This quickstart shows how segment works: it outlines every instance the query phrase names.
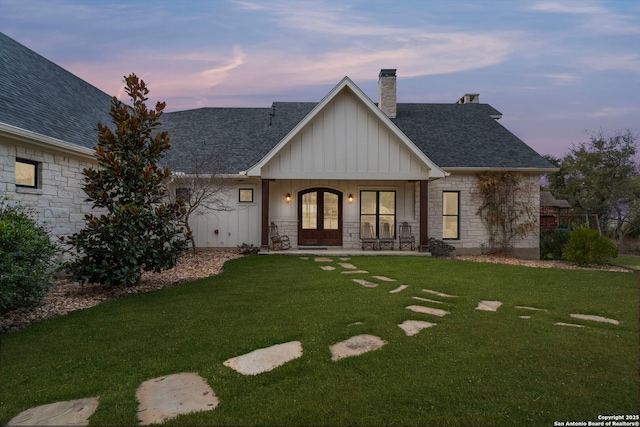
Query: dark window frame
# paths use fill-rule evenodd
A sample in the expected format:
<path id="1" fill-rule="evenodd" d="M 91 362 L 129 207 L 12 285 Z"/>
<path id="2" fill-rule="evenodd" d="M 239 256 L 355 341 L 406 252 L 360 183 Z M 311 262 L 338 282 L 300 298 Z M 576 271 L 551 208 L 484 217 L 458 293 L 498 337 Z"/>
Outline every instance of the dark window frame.
<path id="1" fill-rule="evenodd" d="M 16 157 L 15 161 L 16 165 L 18 163 L 26 164 L 34 166 L 34 185 L 29 185 L 19 184 L 15 182 L 16 187 L 25 188 L 32 188 L 36 189 L 41 188 L 41 175 L 40 177 L 41 169 L 41 162 L 36 161 L 28 159 L 20 158 Z M 15 176 L 14 179 L 15 181 Z"/>
<path id="2" fill-rule="evenodd" d="M 375 216 L 374 231 L 376 237 L 379 237 L 381 232 L 380 227 L 380 216 L 392 216 L 387 214 L 380 214 L 380 193 L 394 193 L 393 220 L 393 226 L 391 230 L 392 236 L 395 240 L 396 236 L 397 218 L 397 190 L 360 190 L 360 205 L 359 209 L 360 227 L 361 231 L 363 225 L 362 216 Z M 363 199 L 362 194 L 367 192 L 376 193 L 376 214 L 362 214 L 362 201 Z"/>
<path id="3" fill-rule="evenodd" d="M 460 240 L 460 191 L 442 191 L 442 206 L 443 228 L 442 232 L 443 236 L 443 240 Z M 445 194 L 456 194 L 457 198 L 457 214 L 446 214 L 444 211 L 444 202 Z M 456 223 L 456 237 L 452 238 L 453 237 L 444 237 L 444 217 L 453 217 L 457 218 Z"/>
<path id="4" fill-rule="evenodd" d="M 241 203 L 254 203 L 254 189 L 252 188 L 239 188 L 238 191 L 238 202 Z M 251 200 L 243 200 L 242 195 L 243 190 L 244 191 L 250 191 L 251 196 Z"/>

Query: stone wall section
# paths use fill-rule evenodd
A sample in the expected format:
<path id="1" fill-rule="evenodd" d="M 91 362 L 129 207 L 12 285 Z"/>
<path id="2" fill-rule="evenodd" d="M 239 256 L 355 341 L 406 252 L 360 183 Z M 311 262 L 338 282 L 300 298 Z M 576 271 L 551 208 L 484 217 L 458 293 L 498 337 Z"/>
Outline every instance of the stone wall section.
<path id="1" fill-rule="evenodd" d="M 97 167 L 97 163 L 76 157 L 48 152 L 32 148 L 8 144 L 0 142 L 0 193 L 24 206 L 28 206 L 34 209 L 38 219 L 54 237 L 73 234 L 84 227 L 84 214 L 91 212 L 91 204 L 85 201 L 86 195 L 83 190 L 84 184 L 82 170 L 88 167 Z M 39 175 L 40 183 L 39 188 L 31 188 L 19 187 L 15 185 L 15 163 L 16 157 L 27 159 L 39 162 Z"/>
<path id="2" fill-rule="evenodd" d="M 474 194 L 477 181 L 476 174 L 456 174 L 452 173 L 449 177 L 429 182 L 429 236 L 442 240 L 442 225 L 443 191 L 459 191 L 459 210 L 460 220 L 459 239 L 445 241 L 456 248 L 455 254 L 461 255 L 466 254 L 480 254 L 485 252 L 488 247 L 489 235 L 477 212 L 480 202 Z M 524 239 L 515 240 L 516 255 L 528 258 L 539 258 L 539 215 L 535 215 L 538 227 Z M 525 183 L 531 190 L 526 198 L 532 205 L 535 212 L 539 212 L 539 175 L 524 175 Z"/>

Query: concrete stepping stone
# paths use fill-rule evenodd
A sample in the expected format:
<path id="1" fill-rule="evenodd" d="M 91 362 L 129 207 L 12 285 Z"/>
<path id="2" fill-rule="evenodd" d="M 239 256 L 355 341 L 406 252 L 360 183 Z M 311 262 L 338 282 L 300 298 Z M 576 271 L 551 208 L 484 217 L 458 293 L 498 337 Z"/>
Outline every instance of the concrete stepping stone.
<path id="1" fill-rule="evenodd" d="M 546 309 L 539 308 L 524 306 L 515 306 L 515 308 L 522 309 L 530 310 L 535 311 L 549 311 Z"/>
<path id="2" fill-rule="evenodd" d="M 323 270 L 328 271 L 336 270 L 336 268 L 332 266 L 326 265 L 319 267 Z"/>
<path id="3" fill-rule="evenodd" d="M 342 261 L 347 261 L 351 259 L 350 257 L 342 257 L 338 259 Z"/>
<path id="4" fill-rule="evenodd" d="M 345 269 L 349 269 L 354 270 L 358 268 L 354 265 L 350 263 L 339 263 L 340 266 Z"/>
<path id="5" fill-rule="evenodd" d="M 299 257 L 299 259 L 303 260 L 307 260 L 310 258 L 306 257 Z"/>
<path id="6" fill-rule="evenodd" d="M 333 260 L 329 258 L 325 257 L 316 257 L 315 260 L 315 262 L 333 262 Z"/>
<path id="7" fill-rule="evenodd" d="M 350 338 L 346 340 L 330 346 L 330 351 L 332 355 L 332 361 L 336 361 L 345 358 L 360 355 L 380 348 L 387 343 L 387 342 L 376 336 L 366 334 L 362 334 Z"/>
<path id="8" fill-rule="evenodd" d="M 575 324 L 561 322 L 557 322 L 553 324 L 555 325 L 564 326 L 574 327 L 578 327 L 580 328 L 584 327 L 583 325 Z"/>
<path id="9" fill-rule="evenodd" d="M 396 280 L 397 279 L 393 279 L 383 276 L 372 276 L 372 277 L 382 281 L 391 282 L 395 282 Z"/>
<path id="10" fill-rule="evenodd" d="M 368 271 L 362 270 L 349 270 L 345 271 L 342 271 L 341 274 L 368 274 Z"/>
<path id="11" fill-rule="evenodd" d="M 614 324 L 615 325 L 619 325 L 619 321 L 614 319 L 607 318 L 600 316 L 593 315 L 575 314 L 570 314 L 570 317 L 585 320 Z"/>
<path id="12" fill-rule="evenodd" d="M 435 326 L 437 324 L 431 322 L 412 320 L 407 320 L 402 323 L 397 325 L 404 330 L 407 336 L 412 336 L 417 334 L 423 329 Z"/>
<path id="13" fill-rule="evenodd" d="M 379 286 L 378 285 L 378 284 L 370 282 L 366 280 L 362 279 L 351 279 L 355 282 L 365 287 L 371 288 Z"/>
<path id="14" fill-rule="evenodd" d="M 524 319 L 531 319 L 531 316 L 523 315 L 525 316 L 519 316 L 519 318 Z"/>
<path id="15" fill-rule="evenodd" d="M 219 401 L 211 388 L 204 379 L 195 373 L 179 373 L 153 379 L 143 382 L 136 391 L 136 398 L 139 403 L 137 415 L 141 425 L 158 424 L 182 414 L 212 410 L 218 405 Z"/>
<path id="16" fill-rule="evenodd" d="M 444 304 L 444 302 L 440 301 L 433 300 L 425 298 L 414 296 L 411 298 L 416 300 L 433 303 L 440 304 Z"/>
<path id="17" fill-rule="evenodd" d="M 479 301 L 478 306 L 477 305 L 476 310 L 488 311 L 492 311 L 495 312 L 503 303 L 499 301 Z"/>
<path id="18" fill-rule="evenodd" d="M 431 290 L 427 289 L 423 289 L 422 291 L 428 293 L 438 296 L 442 297 L 451 298 L 456 298 L 459 296 L 451 295 L 447 294 L 436 291 Z"/>
<path id="19" fill-rule="evenodd" d="M 75 400 L 58 402 L 39 406 L 25 410 L 10 420 L 7 426 L 88 426 L 90 418 L 98 407 L 98 398 L 94 397 Z"/>
<path id="20" fill-rule="evenodd" d="M 402 291 L 407 288 L 408 288 L 408 285 L 402 285 L 397 288 L 390 291 L 388 292 L 393 294 L 398 293 Z"/>
<path id="21" fill-rule="evenodd" d="M 444 310 L 428 307 L 413 305 L 411 305 L 404 308 L 416 312 L 426 314 L 434 315 L 440 317 L 442 317 L 448 314 L 450 314 L 450 312 Z"/>
<path id="22" fill-rule="evenodd" d="M 226 360 L 223 364 L 228 367 L 244 375 L 255 375 L 270 371 L 290 361 L 298 358 L 302 356 L 302 347 L 300 341 L 294 341 L 286 343 L 279 344 L 265 348 L 255 350 L 249 353 Z"/>

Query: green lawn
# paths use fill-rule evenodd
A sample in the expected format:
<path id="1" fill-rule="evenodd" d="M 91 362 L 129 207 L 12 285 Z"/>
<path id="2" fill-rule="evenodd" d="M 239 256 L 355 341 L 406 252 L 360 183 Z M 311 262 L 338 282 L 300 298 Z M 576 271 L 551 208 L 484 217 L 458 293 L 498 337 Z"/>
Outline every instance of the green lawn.
<path id="1" fill-rule="evenodd" d="M 0 337 L 0 421 L 2 425 L 26 408 L 58 401 L 99 396 L 100 406 L 90 421 L 92 425 L 136 425 L 136 389 L 144 380 L 180 372 L 196 372 L 206 379 L 221 401 L 213 411 L 190 414 L 167 421 L 165 425 L 301 425 L 552 426 L 555 421 L 597 421 L 598 415 L 638 414 L 639 389 L 638 308 L 639 274 L 530 268 L 417 257 L 352 257 L 350 262 L 371 274 L 394 278 L 398 282 L 381 282 L 377 288 L 365 288 L 351 281 L 354 275 L 345 275 L 334 257 L 335 271 L 323 271 L 315 260 L 284 256 L 255 256 L 228 262 L 222 275 L 154 292 L 133 296 L 54 319 Z M 224 360 L 260 348 L 295 340 L 302 341 L 304 356 L 267 373 L 246 377 L 222 365 Z M 363 332 L 376 335 L 389 342 L 382 349 L 332 363 L 328 346 Z M 420 291 L 425 288 L 460 296 L 444 306 L 452 313 L 442 318 L 407 311 L 404 306 L 422 303 L 411 298 L 417 296 L 446 301 Z M 410 338 L 396 325 L 408 319 L 432 321 L 438 325 Z M 570 319 L 569 313 L 594 314 L 621 321 L 618 325 Z M 498 300 L 504 303 L 496 313 L 475 310 L 479 300 Z M 518 305 L 540 307 L 549 311 L 530 311 L 514 308 Z M 584 328 L 556 326 L 555 321 L 582 324 Z M 410 287 L 396 295 L 388 292 L 403 283 Z"/>
<path id="2" fill-rule="evenodd" d="M 610 261 L 610 264 L 618 266 L 632 269 L 636 270 L 640 270 L 640 256 L 634 255 L 620 255 Z"/>

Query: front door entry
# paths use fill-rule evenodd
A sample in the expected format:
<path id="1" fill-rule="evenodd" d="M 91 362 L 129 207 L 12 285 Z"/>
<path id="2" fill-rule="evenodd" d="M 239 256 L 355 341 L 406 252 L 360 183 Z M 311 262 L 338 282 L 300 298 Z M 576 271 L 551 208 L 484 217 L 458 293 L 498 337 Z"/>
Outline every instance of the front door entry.
<path id="1" fill-rule="evenodd" d="M 298 241 L 299 246 L 311 245 L 330 246 L 342 246 L 342 193 L 335 190 L 324 188 L 314 188 L 299 193 L 298 202 L 298 216 L 299 220 Z"/>

